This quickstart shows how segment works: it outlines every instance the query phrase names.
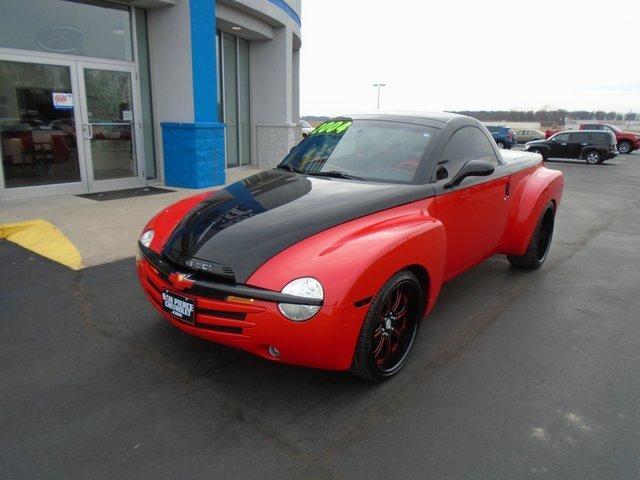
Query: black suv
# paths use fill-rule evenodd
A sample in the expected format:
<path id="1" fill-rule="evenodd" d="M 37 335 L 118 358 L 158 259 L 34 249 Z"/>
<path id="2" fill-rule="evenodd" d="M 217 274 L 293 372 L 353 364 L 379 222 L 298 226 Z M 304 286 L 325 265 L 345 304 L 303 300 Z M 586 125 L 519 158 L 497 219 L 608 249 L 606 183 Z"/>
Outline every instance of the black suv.
<path id="1" fill-rule="evenodd" d="M 529 152 L 541 154 L 545 160 L 551 157 L 584 159 L 587 163 L 592 165 L 599 164 L 618 155 L 616 136 L 609 131 L 583 130 L 580 131 L 565 131 L 557 133 L 548 139 L 529 142 L 524 146 L 524 150 Z"/>

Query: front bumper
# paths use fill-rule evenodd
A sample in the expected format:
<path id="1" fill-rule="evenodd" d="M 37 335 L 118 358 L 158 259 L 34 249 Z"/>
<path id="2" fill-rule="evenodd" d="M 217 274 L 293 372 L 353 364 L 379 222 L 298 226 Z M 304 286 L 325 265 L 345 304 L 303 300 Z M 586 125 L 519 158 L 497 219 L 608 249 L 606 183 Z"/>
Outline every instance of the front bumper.
<path id="1" fill-rule="evenodd" d="M 173 273 L 178 273 L 169 263 L 158 261 L 159 257 L 146 249 L 137 261 L 137 273 L 145 294 L 153 306 L 176 327 L 188 334 L 217 343 L 240 349 L 273 361 L 328 370 L 346 370 L 350 367 L 358 335 L 368 307 L 351 305 L 339 306 L 323 306 L 315 316 L 304 322 L 293 322 L 281 315 L 277 307 L 278 300 L 282 300 L 281 293 L 239 285 L 224 285 L 205 282 L 211 288 L 203 290 L 201 281 L 179 289 L 170 279 Z M 163 288 L 194 300 L 195 304 L 194 324 L 186 323 L 163 310 L 162 295 Z M 280 355 L 275 357 L 269 353 L 269 346 L 276 347 Z M 288 303 L 298 303 L 294 297 L 284 295 Z"/>

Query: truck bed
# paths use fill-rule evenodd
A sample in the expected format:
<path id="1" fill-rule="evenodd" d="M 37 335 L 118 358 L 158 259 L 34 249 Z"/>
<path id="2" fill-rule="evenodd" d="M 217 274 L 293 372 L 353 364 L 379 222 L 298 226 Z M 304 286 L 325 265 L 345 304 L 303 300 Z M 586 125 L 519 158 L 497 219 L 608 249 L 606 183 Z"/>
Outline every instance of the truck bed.
<path id="1" fill-rule="evenodd" d="M 521 151 L 507 150 L 500 150 L 501 157 L 510 168 L 515 171 L 534 166 L 543 162 L 542 156 L 538 154 Z"/>

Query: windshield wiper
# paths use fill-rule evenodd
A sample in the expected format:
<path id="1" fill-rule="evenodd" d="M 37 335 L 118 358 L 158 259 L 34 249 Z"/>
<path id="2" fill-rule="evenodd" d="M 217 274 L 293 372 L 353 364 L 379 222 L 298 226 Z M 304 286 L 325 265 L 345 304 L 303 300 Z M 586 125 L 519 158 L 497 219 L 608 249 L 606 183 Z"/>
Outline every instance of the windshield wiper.
<path id="1" fill-rule="evenodd" d="M 329 171 L 323 171 L 303 172 L 307 175 L 318 176 L 322 176 L 334 178 L 338 178 L 356 180 L 363 180 L 362 178 L 347 173 L 343 171 L 333 170 Z"/>
<path id="2" fill-rule="evenodd" d="M 302 172 L 298 170 L 290 164 L 280 164 L 276 166 L 276 168 L 281 169 L 287 170 L 294 173 L 302 173 Z"/>

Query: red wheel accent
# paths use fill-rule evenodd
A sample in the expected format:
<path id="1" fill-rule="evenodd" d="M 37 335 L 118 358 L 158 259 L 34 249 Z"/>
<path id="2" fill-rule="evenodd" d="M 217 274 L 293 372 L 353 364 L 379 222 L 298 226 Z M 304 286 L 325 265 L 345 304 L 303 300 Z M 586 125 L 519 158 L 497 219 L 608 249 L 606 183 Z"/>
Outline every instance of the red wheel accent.
<path id="1" fill-rule="evenodd" d="M 401 282 L 392 289 L 384 300 L 376 315 L 376 322 L 373 329 L 372 352 L 375 366 L 383 373 L 390 373 L 402 363 L 406 354 L 410 348 L 415 336 L 417 325 L 417 319 L 415 314 L 411 314 L 411 307 L 415 305 L 416 297 L 419 293 L 411 282 Z"/>

